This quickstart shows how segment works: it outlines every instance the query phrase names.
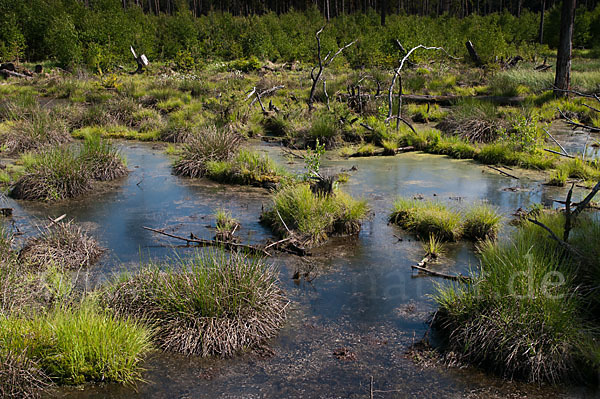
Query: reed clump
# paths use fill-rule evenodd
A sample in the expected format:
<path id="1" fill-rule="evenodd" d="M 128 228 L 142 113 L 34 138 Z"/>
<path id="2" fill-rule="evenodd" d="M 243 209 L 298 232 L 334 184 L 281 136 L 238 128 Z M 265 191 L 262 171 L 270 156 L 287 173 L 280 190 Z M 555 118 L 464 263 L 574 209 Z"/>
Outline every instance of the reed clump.
<path id="1" fill-rule="evenodd" d="M 40 235 L 29 239 L 19 253 L 19 260 L 30 265 L 38 268 L 42 268 L 49 264 L 53 264 L 65 269 L 77 269 L 90 266 L 96 262 L 102 254 L 103 250 L 94 238 L 90 237 L 82 228 L 72 221 L 54 223 L 47 227 L 41 229 Z"/>
<path id="2" fill-rule="evenodd" d="M 360 232 L 362 220 L 366 219 L 369 209 L 366 201 L 354 199 L 349 195 L 338 189 L 329 194 L 315 193 L 307 182 L 283 187 L 274 195 L 272 207 L 261 215 L 261 221 L 270 226 L 277 235 L 285 237 L 293 233 L 298 233 L 303 237 L 306 245 L 317 244 L 325 240 L 331 235 L 354 235 Z"/>
<path id="3" fill-rule="evenodd" d="M 261 259 L 250 257 L 240 253 L 228 254 L 220 251 L 199 252 L 189 259 L 178 259 L 177 268 L 160 269 L 154 266 L 150 266 L 135 274 L 126 274 L 119 277 L 105 290 L 104 301 L 118 315 L 137 317 L 136 318 L 156 327 L 155 341 L 164 350 L 191 355 L 230 357 L 242 350 L 255 348 L 276 335 L 284 323 L 286 306 L 288 302 L 278 287 L 275 270 Z"/>
<path id="4" fill-rule="evenodd" d="M 207 166 L 209 162 L 221 162 L 230 160 L 237 152 L 242 140 L 241 136 L 228 128 L 218 128 L 213 125 L 204 128 L 196 135 L 184 146 L 182 156 L 174 166 L 174 174 L 195 178 L 202 177 L 207 173 Z"/>

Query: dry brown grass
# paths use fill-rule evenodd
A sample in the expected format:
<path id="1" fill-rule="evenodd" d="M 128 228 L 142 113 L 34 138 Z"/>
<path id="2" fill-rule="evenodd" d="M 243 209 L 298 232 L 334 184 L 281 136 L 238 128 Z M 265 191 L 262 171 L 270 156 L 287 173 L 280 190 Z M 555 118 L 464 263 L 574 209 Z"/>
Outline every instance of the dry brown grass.
<path id="1" fill-rule="evenodd" d="M 66 122 L 49 111 L 35 106 L 31 111 L 22 115 L 21 119 L 14 121 L 6 133 L 0 135 L 0 146 L 3 146 L 8 153 L 12 154 L 41 149 L 64 144 L 72 141 Z"/>
<path id="2" fill-rule="evenodd" d="M 15 352 L 3 349 L 2 350 L 0 345 L 0 398 L 30 399 L 41 397 L 42 391 L 51 384 L 50 380 L 40 368 L 37 363 L 26 356 L 25 351 L 21 352 Z"/>
<path id="3" fill-rule="evenodd" d="M 241 136 L 228 127 L 224 128 L 217 128 L 214 126 L 207 126 L 199 131 L 184 148 L 182 157 L 174 166 L 174 174 L 196 178 L 204 176 L 207 170 L 206 166 L 209 161 L 225 161 L 231 159 L 240 147 L 242 140 Z"/>
<path id="4" fill-rule="evenodd" d="M 87 267 L 95 263 L 100 257 L 103 251 L 95 239 L 91 237 L 79 226 L 72 221 L 54 223 L 49 227 L 41 229 L 41 234 L 37 237 L 29 239 L 19 253 L 19 260 L 32 266 L 43 267 L 49 264 L 54 264 L 67 269 L 77 269 L 83 267 Z"/>

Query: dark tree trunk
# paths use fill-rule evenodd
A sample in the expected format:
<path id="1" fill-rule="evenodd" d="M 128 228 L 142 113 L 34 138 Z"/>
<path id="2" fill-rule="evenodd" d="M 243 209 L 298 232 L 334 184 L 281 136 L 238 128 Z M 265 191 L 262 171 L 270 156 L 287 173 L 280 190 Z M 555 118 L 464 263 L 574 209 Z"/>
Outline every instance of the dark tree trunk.
<path id="1" fill-rule="evenodd" d="M 384 26 L 385 26 L 386 22 L 387 4 L 387 0 L 380 0 L 380 7 L 381 25 Z"/>
<path id="2" fill-rule="evenodd" d="M 546 0 L 542 0 L 541 9 L 540 23 L 539 30 L 539 43 L 543 45 L 544 25 L 544 20 L 545 12 Z"/>
<path id="3" fill-rule="evenodd" d="M 560 30 L 560 36 L 557 57 L 555 81 L 554 85 L 559 90 L 555 90 L 554 93 L 556 97 L 566 96 L 568 93 L 560 90 L 568 90 L 570 83 L 571 62 L 572 52 L 572 42 L 576 4 L 576 0 L 563 0 Z"/>

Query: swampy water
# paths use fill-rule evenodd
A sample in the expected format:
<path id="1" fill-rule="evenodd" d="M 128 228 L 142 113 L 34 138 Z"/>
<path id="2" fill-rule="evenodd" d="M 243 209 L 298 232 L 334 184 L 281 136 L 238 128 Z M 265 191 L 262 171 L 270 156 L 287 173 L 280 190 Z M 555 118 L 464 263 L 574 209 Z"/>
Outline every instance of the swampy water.
<path id="1" fill-rule="evenodd" d="M 510 179 L 475 163 L 416 153 L 408 153 L 392 157 L 325 161 L 324 167 L 336 171 L 357 167 L 343 188 L 355 196 L 367 199 L 374 213 L 357 238 L 337 239 L 314 251 L 311 257 L 277 256 L 270 260 L 279 267 L 281 284 L 291 301 L 286 325 L 279 336 L 271 342 L 270 351 L 242 355 L 234 359 L 203 359 L 156 353 L 147 361 L 144 377 L 147 381 L 134 388 L 108 384 L 52 392 L 56 397 L 77 399 L 122 398 L 368 398 L 371 376 L 376 398 L 443 397 L 527 397 L 532 398 L 563 397 L 593 397 L 598 393 L 581 388 L 540 387 L 499 379 L 470 368 L 425 367 L 407 355 L 407 350 L 428 332 L 427 319 L 435 309 L 429 296 L 442 281 L 424 277 L 414 278 L 410 266 L 421 259 L 424 251 L 411 235 L 386 222 L 394 197 L 401 195 L 440 199 L 459 207 L 484 199 L 495 205 L 509 218 L 517 208 L 540 202 L 551 205 L 553 198 L 563 198 L 563 191 L 542 185 L 539 178 Z M 212 215 L 217 208 L 226 208 L 242 222 L 241 235 L 246 242 L 258 242 L 270 237 L 270 232 L 258 223 L 260 211 L 270 203 L 267 190 L 220 185 L 201 179 L 196 181 L 172 176 L 170 167 L 172 160 L 164 153 L 164 147 L 142 144 L 120 143 L 131 171 L 129 176 L 84 199 L 48 205 L 11 201 L 16 226 L 28 234 L 33 232 L 30 223 L 65 214 L 83 224 L 108 250 L 101 263 L 89 271 L 88 284 L 94 284 L 123 269 L 136 269 L 142 261 L 189 255 L 193 249 L 176 247 L 179 242 L 143 230 L 142 226 L 162 228 L 184 237 L 192 233 L 210 239 L 214 233 Z M 477 261 L 471 244 L 455 244 L 449 248 L 446 259 L 432 267 L 451 273 L 466 273 Z M 289 162 L 275 145 L 255 144 L 292 170 L 303 166 Z M 291 277 L 297 269 L 312 270 L 310 283 L 293 281 Z M 343 352 L 341 358 L 334 356 L 334 352 Z"/>

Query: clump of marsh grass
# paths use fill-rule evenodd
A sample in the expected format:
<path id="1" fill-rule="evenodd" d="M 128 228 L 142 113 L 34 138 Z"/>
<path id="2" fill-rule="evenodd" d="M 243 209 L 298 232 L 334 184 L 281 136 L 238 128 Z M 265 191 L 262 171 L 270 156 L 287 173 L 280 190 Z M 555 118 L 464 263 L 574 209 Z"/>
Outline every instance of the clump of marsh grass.
<path id="1" fill-rule="evenodd" d="M 51 112 L 38 106 L 32 106 L 30 110 L 18 116 L 18 119 L 14 121 L 10 127 L 4 134 L 0 135 L 0 147 L 2 147 L 8 152 L 12 154 L 41 149 L 64 144 L 72 141 L 67 125 L 64 120 L 51 113 Z"/>
<path id="2" fill-rule="evenodd" d="M 218 209 L 215 214 L 216 226 L 216 231 L 215 240 L 227 242 L 234 241 L 236 237 L 234 235 L 235 231 L 240 227 L 239 221 L 232 216 L 230 212 L 222 209 Z"/>
<path id="3" fill-rule="evenodd" d="M 557 169 L 558 170 L 554 170 L 550 176 L 549 180 L 544 184 L 552 186 L 564 187 L 566 183 L 568 178 L 568 174 L 565 170 Z"/>
<path id="4" fill-rule="evenodd" d="M 78 156 L 77 152 L 71 148 L 54 148 L 30 156 L 25 167 L 25 172 L 11 189 L 11 196 L 18 199 L 49 201 L 75 197 L 84 194 L 92 188 L 90 172 Z"/>
<path id="5" fill-rule="evenodd" d="M 339 190 L 329 194 L 314 193 L 309 183 L 304 183 L 295 185 L 288 185 L 279 190 L 273 198 L 273 207 L 261 215 L 261 220 L 272 228 L 275 233 L 283 237 L 295 232 L 304 237 L 305 245 L 315 244 L 324 240 L 330 235 L 352 235 L 360 233 L 361 223 L 367 216 L 368 208 L 366 201 L 355 200 L 349 195 Z"/>
<path id="6" fill-rule="evenodd" d="M 463 236 L 472 240 L 477 240 L 492 239 L 496 237 L 499 230 L 502 217 L 495 208 L 488 204 L 482 203 L 469 208 L 464 212 L 462 231 Z"/>
<path id="7" fill-rule="evenodd" d="M 269 188 L 275 186 L 286 174 L 284 170 L 280 167 L 267 155 L 262 155 L 256 152 L 242 149 L 230 160 L 226 161 L 209 161 L 206 165 L 206 176 L 212 180 L 219 182 L 244 185 L 260 186 Z"/>
<path id="8" fill-rule="evenodd" d="M 107 289 L 104 296 L 106 304 L 118 314 L 138 317 L 156 327 L 155 339 L 160 347 L 165 350 L 191 355 L 230 357 L 242 350 L 257 347 L 276 335 L 283 324 L 288 301 L 277 286 L 275 269 L 260 259 L 249 257 L 239 253 L 227 254 L 222 251 L 197 252 L 191 259 L 178 260 L 178 268 L 161 270 L 157 267 L 148 267 L 134 275 L 126 274 L 116 279 Z"/>
<path id="9" fill-rule="evenodd" d="M 79 156 L 80 161 L 84 163 L 90 172 L 91 176 L 94 180 L 103 181 L 113 180 L 120 177 L 127 175 L 128 171 L 119 150 L 114 147 L 109 141 L 102 139 L 100 135 L 96 134 L 92 134 L 85 137 Z"/>
<path id="10" fill-rule="evenodd" d="M 91 299 L 87 299 L 77 306 L 57 306 L 46 312 L 38 312 L 28 316 L 10 316 L 0 318 L 0 347 L 13 353 L 23 353 L 28 361 L 35 362 L 46 375 L 58 384 L 77 385 L 89 382 L 114 382 L 132 384 L 141 380 L 141 362 L 151 349 L 151 330 L 140 323 L 129 318 L 119 318 L 100 308 Z"/>
<path id="11" fill-rule="evenodd" d="M 443 119 L 436 127 L 448 134 L 456 135 L 472 143 L 486 143 L 491 142 L 497 139 L 500 131 L 504 127 L 505 123 L 499 118 L 497 109 L 493 104 L 474 100 L 469 100 L 457 104 L 452 110 L 449 116 Z"/>
<path id="12" fill-rule="evenodd" d="M 390 216 L 390 222 L 397 224 L 407 230 L 412 231 L 422 238 L 427 238 L 431 234 L 444 241 L 456 241 L 461 236 L 461 217 L 458 212 L 450 209 L 445 205 L 438 202 L 404 198 L 398 198 L 394 203 L 392 214 Z"/>
<path id="13" fill-rule="evenodd" d="M 567 255 L 559 244 L 547 236 L 546 231 L 530 223 L 521 224 L 512 240 L 498 243 L 486 242 L 480 247 L 481 263 L 478 275 L 474 275 L 474 284 L 466 286 L 458 285 L 440 286 L 434 298 L 440 307 L 434 320 L 434 325 L 446 339 L 445 347 L 454 352 L 460 359 L 496 372 L 510 378 L 519 378 L 538 383 L 548 382 L 553 383 L 580 376 L 583 364 L 592 360 L 593 333 L 584 317 L 586 305 L 582 301 L 580 282 L 576 276 L 577 271 L 576 260 Z M 537 219 L 557 233 L 561 232 L 564 221 L 563 215 L 541 213 Z"/>
<path id="14" fill-rule="evenodd" d="M 51 381 L 47 375 L 42 371 L 37 362 L 28 358 L 25 351 L 16 351 L 9 349 L 2 348 L 0 351 L 0 397 L 5 398 L 12 398 L 35 399 L 40 398 L 43 391 L 51 385 Z"/>
<path id="15" fill-rule="evenodd" d="M 443 241 L 438 238 L 435 234 L 431 233 L 430 232 L 428 240 L 423 241 L 422 246 L 426 253 L 426 256 L 429 256 L 433 258 L 438 258 L 444 255 L 445 249 Z"/>
<path id="16" fill-rule="evenodd" d="M 218 128 L 213 125 L 203 128 L 199 134 L 195 136 L 189 143 L 184 146 L 183 153 L 179 161 L 174 166 L 174 172 L 178 175 L 191 177 L 195 178 L 204 176 L 207 170 L 207 163 L 211 161 L 226 161 L 232 158 L 237 151 L 241 143 L 242 139 L 238 134 L 227 128 Z"/>
<path id="17" fill-rule="evenodd" d="M 40 236 L 29 239 L 19 253 L 19 260 L 23 262 L 38 268 L 42 268 L 49 264 L 53 264 L 68 269 L 77 269 L 90 266 L 98 260 L 103 252 L 103 250 L 94 238 L 89 236 L 82 228 L 72 221 L 67 222 L 60 222 L 54 223 L 48 227 L 41 229 Z"/>

